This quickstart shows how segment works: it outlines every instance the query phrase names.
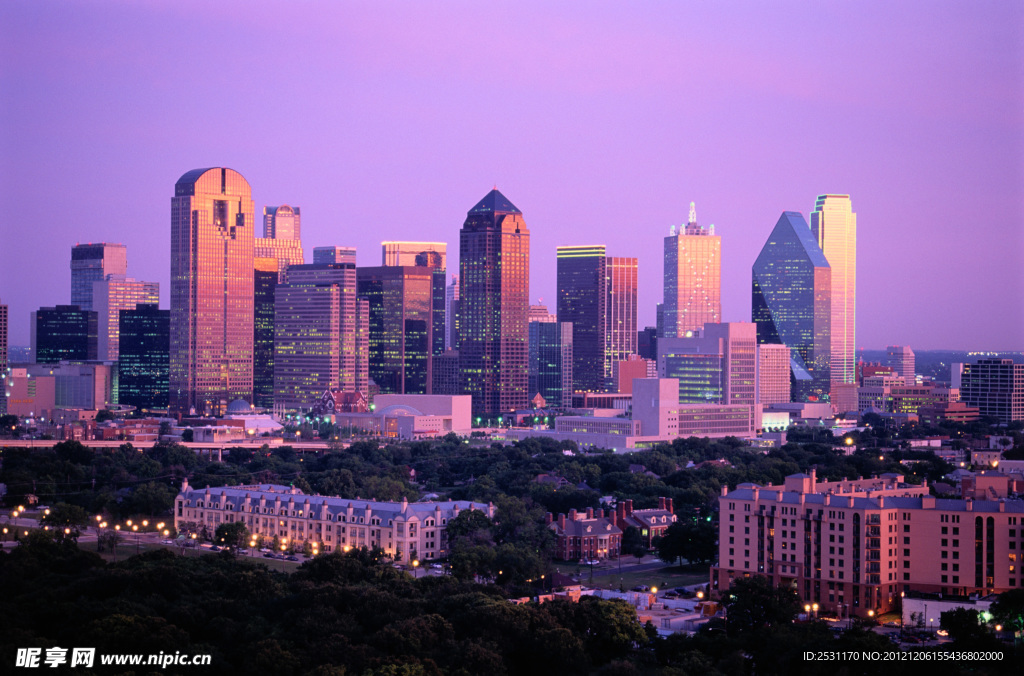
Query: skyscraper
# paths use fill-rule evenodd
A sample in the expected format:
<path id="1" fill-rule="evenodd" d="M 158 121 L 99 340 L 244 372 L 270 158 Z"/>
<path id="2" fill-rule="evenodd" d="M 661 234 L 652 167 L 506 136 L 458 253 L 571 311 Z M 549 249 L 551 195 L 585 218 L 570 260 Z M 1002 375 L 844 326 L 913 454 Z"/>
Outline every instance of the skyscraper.
<path id="1" fill-rule="evenodd" d="M 250 401 L 253 395 L 254 257 L 254 208 L 249 184 L 238 172 L 227 168 L 207 168 L 187 172 L 177 181 L 171 207 L 171 301 L 170 408 L 178 413 L 222 411 L 228 402 L 241 398 Z"/>
<path id="2" fill-rule="evenodd" d="M 337 263 L 347 263 L 356 264 L 356 247 L 326 246 L 321 247 L 315 247 L 313 251 L 313 264 L 317 265 Z"/>
<path id="3" fill-rule="evenodd" d="M 76 305 L 83 310 L 92 310 L 93 294 L 93 282 L 105 280 L 108 275 L 127 275 L 126 248 L 124 244 L 108 243 L 76 244 L 72 249 L 71 264 L 71 305 Z"/>
<path id="4" fill-rule="evenodd" d="M 98 325 L 96 312 L 83 310 L 76 306 L 59 305 L 55 307 L 43 307 L 32 313 L 31 328 L 31 348 L 36 363 L 58 363 L 62 361 L 92 361 L 97 360 Z"/>
<path id="5" fill-rule="evenodd" d="M 754 405 L 758 403 L 757 386 L 757 328 L 753 323 L 730 323 L 707 324 L 700 330 L 688 331 L 688 336 L 662 339 L 658 341 L 659 355 L 658 360 L 660 377 L 679 379 L 679 399 L 680 403 L 710 403 L 728 405 Z"/>
<path id="6" fill-rule="evenodd" d="M 688 330 L 699 330 L 707 323 L 719 323 L 721 319 L 721 237 L 714 235 L 714 224 L 706 228 L 697 223 L 695 204 L 691 201 L 688 222 L 677 234 L 674 227 L 664 241 L 664 330 L 658 336 L 675 337 L 683 334 Z"/>
<path id="7" fill-rule="evenodd" d="M 548 407 L 570 407 L 572 396 L 572 325 L 565 322 L 557 322 L 553 314 L 542 318 L 537 312 L 529 323 L 529 383 L 528 390 L 531 400 L 538 394 L 544 399 Z"/>
<path id="8" fill-rule="evenodd" d="M 529 302 L 529 233 L 521 212 L 495 188 L 469 211 L 460 234 L 460 374 L 465 392 L 473 395 L 473 414 L 494 414 L 525 407 L 527 403 L 527 369 L 528 347 L 527 315 Z"/>
<path id="9" fill-rule="evenodd" d="M 287 205 L 279 206 L 265 206 L 263 212 L 263 237 L 284 240 L 301 240 L 301 215 L 300 208 Z"/>
<path id="10" fill-rule="evenodd" d="M 557 251 L 557 316 L 559 321 L 571 323 L 573 327 L 573 390 L 578 391 L 600 392 L 606 390 L 605 359 L 608 323 L 607 306 L 609 301 L 606 248 L 603 244 L 583 246 L 558 246 Z"/>
<path id="11" fill-rule="evenodd" d="M 763 343 L 757 346 L 758 364 L 758 400 L 760 404 L 765 405 L 780 403 L 787 403 L 791 401 L 790 358 L 789 350 L 784 344 Z"/>
<path id="12" fill-rule="evenodd" d="M 855 330 L 856 288 L 856 218 L 849 195 L 818 195 L 814 210 L 810 215 L 810 225 L 813 234 L 831 269 L 831 362 L 830 367 L 832 383 L 838 385 L 851 385 L 856 383 Z M 844 388 L 835 388 L 836 394 Z"/>
<path id="13" fill-rule="evenodd" d="M 910 346 L 903 346 L 895 345 L 887 347 L 887 365 L 893 369 L 896 374 L 904 378 L 904 384 L 911 385 L 915 383 L 916 377 L 916 358 L 914 353 Z"/>
<path id="14" fill-rule="evenodd" d="M 119 312 L 126 310 L 134 310 L 138 304 L 159 304 L 159 283 L 139 281 L 117 274 L 108 274 L 105 279 L 93 282 L 93 298 L 91 307 L 97 313 L 98 327 L 98 360 L 117 361 L 119 357 Z"/>
<path id="15" fill-rule="evenodd" d="M 459 303 L 460 299 L 459 290 L 459 279 L 457 275 L 453 275 L 451 282 L 446 288 L 445 319 L 446 326 L 445 343 L 446 350 L 457 350 L 459 342 L 458 338 L 459 316 Z"/>
<path id="16" fill-rule="evenodd" d="M 430 366 L 436 315 L 443 317 L 443 307 L 434 308 L 435 273 L 433 269 L 423 266 L 357 267 L 357 295 L 369 302 L 369 354 L 370 376 L 383 394 L 429 394 L 431 385 Z M 444 275 L 439 278 L 443 290 Z"/>
<path id="17" fill-rule="evenodd" d="M 8 306 L 4 304 L 0 303 L 0 386 L 6 378 L 8 363 Z M 6 413 L 7 409 L 6 402 L 6 396 L 4 396 L 4 387 L 0 387 L 0 414 Z"/>
<path id="18" fill-rule="evenodd" d="M 254 258 L 273 258 L 277 260 L 280 274 L 279 281 L 283 281 L 285 271 L 289 265 L 300 265 L 305 262 L 300 236 L 300 208 L 286 205 L 264 207 L 263 237 L 254 239 Z"/>
<path id="19" fill-rule="evenodd" d="M 614 391 L 615 365 L 637 353 L 637 311 L 638 259 L 625 257 L 607 257 L 605 267 L 607 302 L 606 300 L 604 367 L 605 388 Z"/>
<path id="20" fill-rule="evenodd" d="M 430 269 L 433 275 L 431 295 L 431 313 L 432 321 L 430 352 L 430 356 L 437 356 L 444 352 L 445 346 L 447 256 L 446 254 L 447 244 L 442 242 L 386 241 L 382 243 L 382 266 L 424 267 Z"/>
<path id="21" fill-rule="evenodd" d="M 168 406 L 170 328 L 170 311 L 160 310 L 156 304 L 140 304 L 136 308 L 120 311 L 119 318 L 120 349 L 118 362 L 119 382 L 119 404 L 134 406 L 139 409 L 162 409 Z"/>
<path id="22" fill-rule="evenodd" d="M 802 215 L 797 212 L 783 212 L 755 262 L 752 271 L 752 317 L 757 326 L 758 343 L 780 343 L 790 347 L 793 401 L 827 401 L 831 387 L 830 367 L 831 325 L 831 270 Z"/>
<path id="23" fill-rule="evenodd" d="M 961 399 L 967 406 L 978 407 L 980 415 L 996 417 L 1001 424 L 1008 425 L 1012 422 L 1024 420 L 1024 364 L 1014 363 L 1012 359 L 980 359 L 975 363 L 964 363 L 961 378 Z"/>
<path id="24" fill-rule="evenodd" d="M 274 394 L 274 323 L 276 290 L 281 274 L 279 261 L 275 258 L 255 257 L 254 262 L 254 354 L 253 377 L 254 399 L 252 403 L 259 408 L 269 409 L 273 407 Z"/>

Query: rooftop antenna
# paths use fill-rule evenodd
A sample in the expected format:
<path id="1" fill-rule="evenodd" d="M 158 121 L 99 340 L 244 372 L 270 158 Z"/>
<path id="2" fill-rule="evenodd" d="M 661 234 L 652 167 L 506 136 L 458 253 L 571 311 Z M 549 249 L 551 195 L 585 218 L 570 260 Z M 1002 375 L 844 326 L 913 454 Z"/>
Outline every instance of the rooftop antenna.
<path id="1" fill-rule="evenodd" d="M 689 218 L 688 220 L 689 224 L 696 224 L 697 220 L 696 215 L 695 202 L 691 201 L 689 211 Z"/>

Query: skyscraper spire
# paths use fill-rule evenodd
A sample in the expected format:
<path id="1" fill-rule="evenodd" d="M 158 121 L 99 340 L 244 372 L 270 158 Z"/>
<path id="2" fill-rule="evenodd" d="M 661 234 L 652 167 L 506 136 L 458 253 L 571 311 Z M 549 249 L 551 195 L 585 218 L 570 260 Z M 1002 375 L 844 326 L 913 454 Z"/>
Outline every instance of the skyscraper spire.
<path id="1" fill-rule="evenodd" d="M 697 220 L 696 215 L 695 202 L 691 201 L 689 210 L 689 214 L 688 223 L 692 225 L 696 224 Z"/>

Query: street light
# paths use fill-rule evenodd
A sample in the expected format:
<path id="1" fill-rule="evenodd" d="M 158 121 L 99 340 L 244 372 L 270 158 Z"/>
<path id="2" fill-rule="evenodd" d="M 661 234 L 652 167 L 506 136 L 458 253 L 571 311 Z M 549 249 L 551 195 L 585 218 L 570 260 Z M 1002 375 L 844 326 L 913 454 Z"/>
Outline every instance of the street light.
<path id="1" fill-rule="evenodd" d="M 418 577 L 418 568 L 420 564 L 419 560 L 413 560 L 411 566 L 412 564 L 414 575 L 414 579 Z"/>

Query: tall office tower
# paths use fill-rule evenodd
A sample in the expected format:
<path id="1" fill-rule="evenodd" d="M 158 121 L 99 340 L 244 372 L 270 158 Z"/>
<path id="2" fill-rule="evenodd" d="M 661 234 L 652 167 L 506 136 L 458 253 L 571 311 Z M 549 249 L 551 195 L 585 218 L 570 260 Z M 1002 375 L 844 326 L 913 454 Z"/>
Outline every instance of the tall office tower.
<path id="1" fill-rule="evenodd" d="M 705 228 L 697 223 L 695 205 L 691 201 L 688 222 L 677 235 L 673 226 L 670 235 L 664 239 L 664 331 L 658 336 L 674 337 L 682 335 L 689 330 L 698 330 L 708 323 L 717 323 L 721 321 L 721 237 L 714 235 L 714 224 Z"/>
<path id="2" fill-rule="evenodd" d="M 76 306 L 59 305 L 51 308 L 43 307 L 32 313 L 31 324 L 31 347 L 35 363 L 58 363 L 62 361 L 96 361 L 98 354 L 98 321 L 96 312 L 83 310 Z"/>
<path id="3" fill-rule="evenodd" d="M 799 402 L 827 401 L 831 387 L 830 367 L 831 327 L 831 269 L 800 212 L 783 212 L 752 267 L 752 317 L 757 326 L 758 343 L 785 344 L 790 350 L 791 379 L 793 400 Z"/>
<path id="4" fill-rule="evenodd" d="M 780 403 L 787 403 L 791 401 L 790 362 L 789 348 L 782 344 L 765 343 L 757 345 L 758 361 L 758 384 L 759 404 L 766 405 Z"/>
<path id="5" fill-rule="evenodd" d="M 607 300 L 606 304 L 604 366 L 605 387 L 610 391 L 615 390 L 615 365 L 637 353 L 637 291 L 638 259 L 623 257 L 607 257 L 605 267 Z"/>
<path id="6" fill-rule="evenodd" d="M 605 367 L 606 342 L 608 337 L 607 305 L 609 301 L 606 251 L 604 245 L 586 246 L 561 246 L 557 248 L 557 316 L 559 321 L 571 323 L 573 327 L 573 388 L 578 391 L 600 392 L 606 390 Z"/>
<path id="7" fill-rule="evenodd" d="M 646 328 L 638 332 L 637 341 L 637 355 L 643 359 L 652 360 L 657 360 L 657 341 L 658 339 L 656 327 L 644 327 Z"/>
<path id="8" fill-rule="evenodd" d="M 430 364 L 434 342 L 435 315 L 444 315 L 433 306 L 435 281 L 434 269 L 423 266 L 357 267 L 357 295 L 369 302 L 369 352 L 370 376 L 384 394 L 429 394 L 431 385 Z"/>
<path id="9" fill-rule="evenodd" d="M 451 282 L 446 289 L 445 318 L 446 325 L 445 340 L 446 350 L 458 350 L 459 308 L 459 279 L 457 275 L 453 275 Z"/>
<path id="10" fill-rule="evenodd" d="M 529 363 L 528 390 L 531 400 L 539 394 L 544 400 L 547 407 L 571 407 L 573 390 L 572 359 L 573 343 L 572 326 L 568 323 L 555 321 L 554 315 L 547 315 L 544 319 L 539 314 L 529 322 Z"/>
<path id="11" fill-rule="evenodd" d="M 888 366 L 892 368 L 899 376 L 903 377 L 905 385 L 914 385 L 916 378 L 916 361 L 914 351 L 908 346 L 896 346 L 887 346 L 887 356 Z"/>
<path id="12" fill-rule="evenodd" d="M 709 403 L 727 405 L 754 405 L 758 403 L 757 380 L 757 327 L 752 323 L 720 323 L 705 325 L 702 329 L 690 331 L 691 336 L 660 339 L 658 363 L 660 377 L 679 379 L 679 401 L 685 403 Z"/>
<path id="13" fill-rule="evenodd" d="M 92 310 L 93 292 L 93 282 L 103 280 L 109 275 L 127 275 L 126 245 L 112 243 L 76 244 L 72 249 L 71 264 L 71 304 L 79 306 L 83 310 Z"/>
<path id="14" fill-rule="evenodd" d="M 665 336 L 665 308 L 664 303 L 656 303 L 656 336 L 660 338 Z"/>
<path id="15" fill-rule="evenodd" d="M 495 188 L 470 209 L 460 233 L 460 378 L 465 392 L 473 396 L 473 414 L 494 414 L 526 407 L 528 399 L 527 389 L 529 278 L 529 232 L 521 212 Z"/>
<path id="16" fill-rule="evenodd" d="M 542 304 L 530 305 L 528 309 L 528 322 L 538 322 L 551 323 L 557 321 L 557 316 L 550 313 L 547 306 Z"/>
<path id="17" fill-rule="evenodd" d="M 447 258 L 446 254 L 447 244 L 439 242 L 421 242 L 387 241 L 382 243 L 382 266 L 423 267 L 429 268 L 433 275 L 431 298 L 431 312 L 432 322 L 430 352 L 431 356 L 438 356 L 445 351 L 445 342 Z"/>
<path id="18" fill-rule="evenodd" d="M 228 403 L 240 398 L 251 401 L 253 392 L 253 338 L 254 210 L 250 186 L 240 174 L 229 168 L 207 168 L 187 172 L 177 181 L 171 207 L 171 294 L 170 409 L 179 413 L 200 412 L 222 412 Z"/>
<path id="19" fill-rule="evenodd" d="M 111 273 L 103 280 L 93 282 L 93 295 L 91 307 L 97 313 L 98 325 L 98 360 L 117 361 L 119 353 L 119 312 L 126 310 L 134 310 L 138 304 L 159 304 L 159 283 L 140 281 Z"/>
<path id="20" fill-rule="evenodd" d="M 280 278 L 280 267 L 278 259 L 257 257 L 254 260 L 254 323 L 253 342 L 254 346 L 253 369 L 253 404 L 257 407 L 270 410 L 273 406 L 274 394 L 274 329 L 275 295 Z"/>
<path id="21" fill-rule="evenodd" d="M 3 383 L 6 378 L 8 366 L 8 306 L 4 304 L 0 303 L 0 383 Z M 4 414 L 7 410 L 6 403 L 6 397 L 3 392 L 0 392 L 0 414 Z"/>
<path id="22" fill-rule="evenodd" d="M 366 351 L 363 344 L 365 332 L 365 304 L 361 305 L 356 296 L 356 269 L 353 263 L 295 265 L 289 268 L 287 283 L 275 288 L 274 371 L 274 408 L 280 411 L 310 410 L 326 390 L 359 391 L 366 395 L 367 371 Z"/>
<path id="23" fill-rule="evenodd" d="M 1012 359 L 980 359 L 975 364 L 965 363 L 960 377 L 961 383 L 960 400 L 970 407 L 978 407 L 980 416 L 991 416 L 996 418 L 1003 424 L 1024 420 L 1024 364 L 1014 363 Z"/>
<path id="24" fill-rule="evenodd" d="M 305 264 L 300 235 L 300 208 L 286 205 L 264 207 L 263 238 L 254 238 L 254 258 L 276 258 L 279 268 L 279 281 L 284 281 L 284 276 L 288 266 Z"/>
<path id="25" fill-rule="evenodd" d="M 158 304 L 140 304 L 135 308 L 121 311 L 119 317 L 120 355 L 118 362 L 119 382 L 119 404 L 134 406 L 139 410 L 162 409 L 168 408 L 170 326 L 170 310 L 159 310 Z"/>
<path id="26" fill-rule="evenodd" d="M 831 269 L 831 378 L 834 386 L 855 385 L 856 379 L 855 330 L 856 288 L 856 215 L 853 211 L 849 195 L 827 195 L 818 195 L 814 210 L 810 215 L 810 224 L 813 234 Z M 833 387 L 832 402 L 837 403 L 849 396 L 849 388 Z M 850 410 L 847 401 L 841 409 Z M 856 395 L 853 391 L 854 409 Z"/>
<path id="27" fill-rule="evenodd" d="M 347 263 L 356 264 L 356 247 L 327 246 L 325 247 L 315 247 L 313 251 L 313 264 L 317 265 L 339 263 Z"/>

